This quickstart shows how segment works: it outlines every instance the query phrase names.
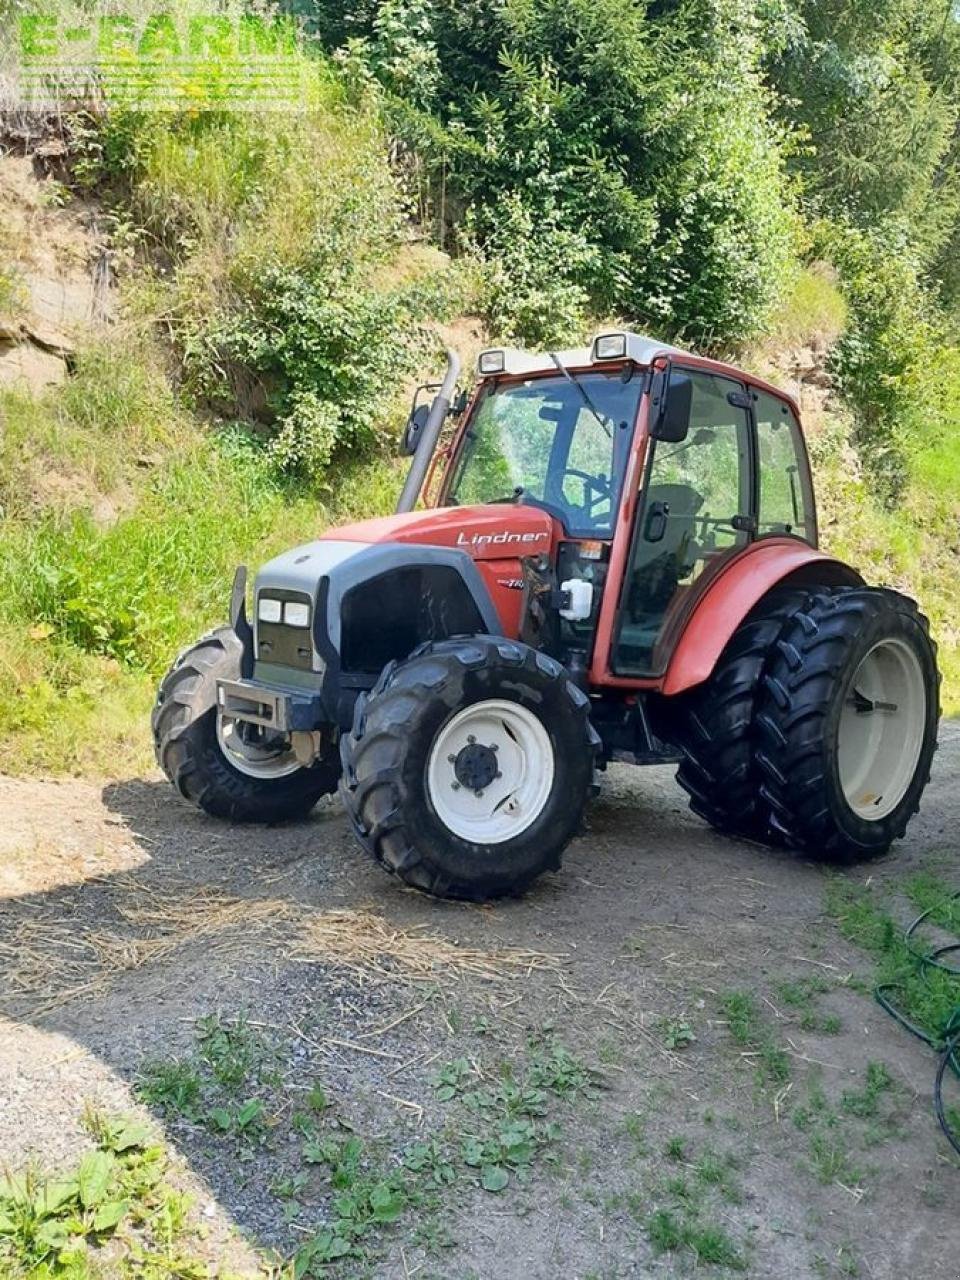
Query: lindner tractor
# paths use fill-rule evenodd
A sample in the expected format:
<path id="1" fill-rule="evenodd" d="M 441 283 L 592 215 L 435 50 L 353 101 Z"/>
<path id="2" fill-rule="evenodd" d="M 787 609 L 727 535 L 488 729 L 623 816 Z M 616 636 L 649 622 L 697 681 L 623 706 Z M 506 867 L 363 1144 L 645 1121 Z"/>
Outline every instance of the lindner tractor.
<path id="1" fill-rule="evenodd" d="M 541 354 L 498 348 L 481 354 L 472 396 L 457 393 L 459 362 L 453 352 L 433 403 L 414 404 L 401 447 L 413 458 L 395 515 L 342 526 L 265 564 L 256 575 L 249 618 L 245 569 L 236 572 L 230 623 L 182 653 L 161 684 L 152 722 L 158 761 L 181 795 L 221 819 L 269 823 L 300 816 L 337 787 L 359 840 L 386 869 L 428 893 L 478 900 L 521 890 L 543 871 L 557 868 L 595 786 L 595 770 L 613 759 L 645 764 L 672 762 L 693 809 L 716 829 L 840 862 L 881 854 L 903 833 L 929 778 L 939 712 L 936 649 L 914 602 L 893 590 L 867 586 L 857 571 L 819 549 L 811 474 L 795 404 L 784 392 L 742 371 L 627 332 L 609 332 L 585 348 Z"/>

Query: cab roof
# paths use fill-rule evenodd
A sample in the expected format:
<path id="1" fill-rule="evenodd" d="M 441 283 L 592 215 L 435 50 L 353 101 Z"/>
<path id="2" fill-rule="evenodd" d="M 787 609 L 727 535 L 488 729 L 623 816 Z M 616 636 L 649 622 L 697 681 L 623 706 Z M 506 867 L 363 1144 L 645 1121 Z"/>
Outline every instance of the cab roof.
<path id="1" fill-rule="evenodd" d="M 745 382 L 787 401 L 799 418 L 799 406 L 793 394 L 767 380 L 731 364 L 706 357 L 645 335 L 626 330 L 603 330 L 595 335 L 589 345 L 553 352 L 566 369 L 581 369 L 630 361 L 647 368 L 659 355 L 682 360 L 700 369 Z M 523 377 L 556 371 L 556 364 L 549 351 L 538 352 L 497 346 L 481 352 L 478 361 L 478 375 L 480 379 L 504 376 Z M 608 339 L 622 339 L 617 355 L 598 355 L 598 343 Z M 483 368 L 484 357 L 502 354 L 502 364 L 495 368 Z"/>
<path id="2" fill-rule="evenodd" d="M 625 330 L 605 330 L 596 335 L 589 345 L 557 351 L 553 353 L 566 367 L 581 368 L 598 363 L 604 363 L 606 359 L 629 360 L 646 367 L 659 355 L 672 356 L 690 356 L 694 354 L 659 340 Z M 549 352 L 537 352 L 505 347 L 498 347 L 482 352 L 477 366 L 481 377 L 497 373 L 518 376 L 556 370 L 556 365 Z M 622 350 L 614 357 L 597 357 L 598 340 L 623 338 Z M 485 370 L 482 366 L 483 357 L 502 352 L 503 366 L 496 370 Z"/>

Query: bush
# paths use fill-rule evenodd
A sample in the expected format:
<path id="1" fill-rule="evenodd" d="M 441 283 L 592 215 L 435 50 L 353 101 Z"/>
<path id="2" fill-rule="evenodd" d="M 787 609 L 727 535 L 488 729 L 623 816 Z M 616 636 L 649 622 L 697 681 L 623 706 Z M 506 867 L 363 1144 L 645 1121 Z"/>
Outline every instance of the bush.
<path id="1" fill-rule="evenodd" d="M 112 193 L 117 227 L 134 245 L 142 267 L 160 267 L 146 286 L 139 284 L 140 310 L 162 315 L 183 371 L 183 388 L 197 405 L 225 419 L 253 419 L 278 438 L 271 455 L 276 468 L 316 480 L 335 451 L 373 449 L 397 394 L 429 347 L 428 323 L 446 310 L 459 281 L 442 260 L 412 278 L 396 279 L 395 263 L 405 249 L 405 203 L 387 161 L 386 144 L 373 102 L 349 101 L 333 73 L 320 61 L 316 64 L 312 109 L 303 116 L 273 116 L 267 129 L 261 117 L 210 112 L 172 116 L 161 130 L 150 116 L 115 111 L 97 125 L 83 124 L 84 182 L 94 177 Z"/>
<path id="2" fill-rule="evenodd" d="M 599 255 L 582 234 L 561 228 L 555 215 L 538 223 L 516 194 L 505 196 L 491 216 L 491 231 L 485 246 L 488 255 L 483 272 L 481 313 L 490 331 L 501 339 L 537 348 L 552 347 L 574 342 L 585 329 L 589 297 L 585 282 Z"/>
<path id="3" fill-rule="evenodd" d="M 795 247 L 794 197 L 783 166 L 790 139 L 770 118 L 774 101 L 760 73 L 761 31 L 736 0 L 695 0 L 680 6 L 623 5 L 614 0 L 525 0 L 492 7 L 477 0 L 436 0 L 420 7 L 419 46 L 439 51 L 439 74 L 429 96 L 413 101 L 376 59 L 376 5 L 351 9 L 350 59 L 367 58 L 367 70 L 403 101 L 390 103 L 390 118 L 406 144 L 423 158 L 432 181 L 432 210 L 444 237 L 446 221 L 471 207 L 476 236 L 495 266 L 490 310 L 512 333 L 540 334 L 551 304 L 536 297 L 541 285 L 560 305 L 562 331 L 577 323 L 586 296 L 601 313 L 622 312 L 639 323 L 720 348 L 745 339 L 761 327 L 785 280 Z M 331 43 L 343 39 L 347 28 L 323 5 L 320 26 Z"/>
<path id="4" fill-rule="evenodd" d="M 874 493 L 889 504 L 897 500 L 907 484 L 912 435 L 929 408 L 924 376 L 942 343 L 937 318 L 920 280 L 919 264 L 911 254 L 907 241 L 894 225 L 877 231 L 864 231 L 842 223 L 821 223 L 816 230 L 817 243 L 836 265 L 849 312 L 849 324 L 832 354 L 831 365 L 841 392 L 854 414 L 853 439 Z"/>

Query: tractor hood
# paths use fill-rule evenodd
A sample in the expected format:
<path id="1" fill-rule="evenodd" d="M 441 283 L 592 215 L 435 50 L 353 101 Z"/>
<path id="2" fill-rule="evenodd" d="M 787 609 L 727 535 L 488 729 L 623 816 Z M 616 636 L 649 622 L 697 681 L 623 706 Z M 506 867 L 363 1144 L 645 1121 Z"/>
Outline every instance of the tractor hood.
<path id="1" fill-rule="evenodd" d="M 450 547 L 466 552 L 475 560 L 501 560 L 550 550 L 554 539 L 555 520 L 547 512 L 535 507 L 511 503 L 440 508 L 403 513 L 363 521 L 329 530 L 321 539 L 369 544 L 400 543 Z"/>

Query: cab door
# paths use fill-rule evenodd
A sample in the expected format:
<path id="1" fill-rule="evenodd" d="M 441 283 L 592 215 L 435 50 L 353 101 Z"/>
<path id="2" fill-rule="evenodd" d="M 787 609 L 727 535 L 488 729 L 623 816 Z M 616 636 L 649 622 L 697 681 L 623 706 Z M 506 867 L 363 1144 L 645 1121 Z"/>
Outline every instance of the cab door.
<path id="1" fill-rule="evenodd" d="M 702 586 L 749 542 L 757 528 L 754 447 L 748 395 L 742 382 L 706 372 L 672 368 L 671 391 L 683 378 L 691 383 L 689 430 L 681 442 L 650 441 L 641 499 L 622 586 L 611 657 L 612 670 L 617 675 L 656 676 L 663 673 L 673 640 Z"/>

